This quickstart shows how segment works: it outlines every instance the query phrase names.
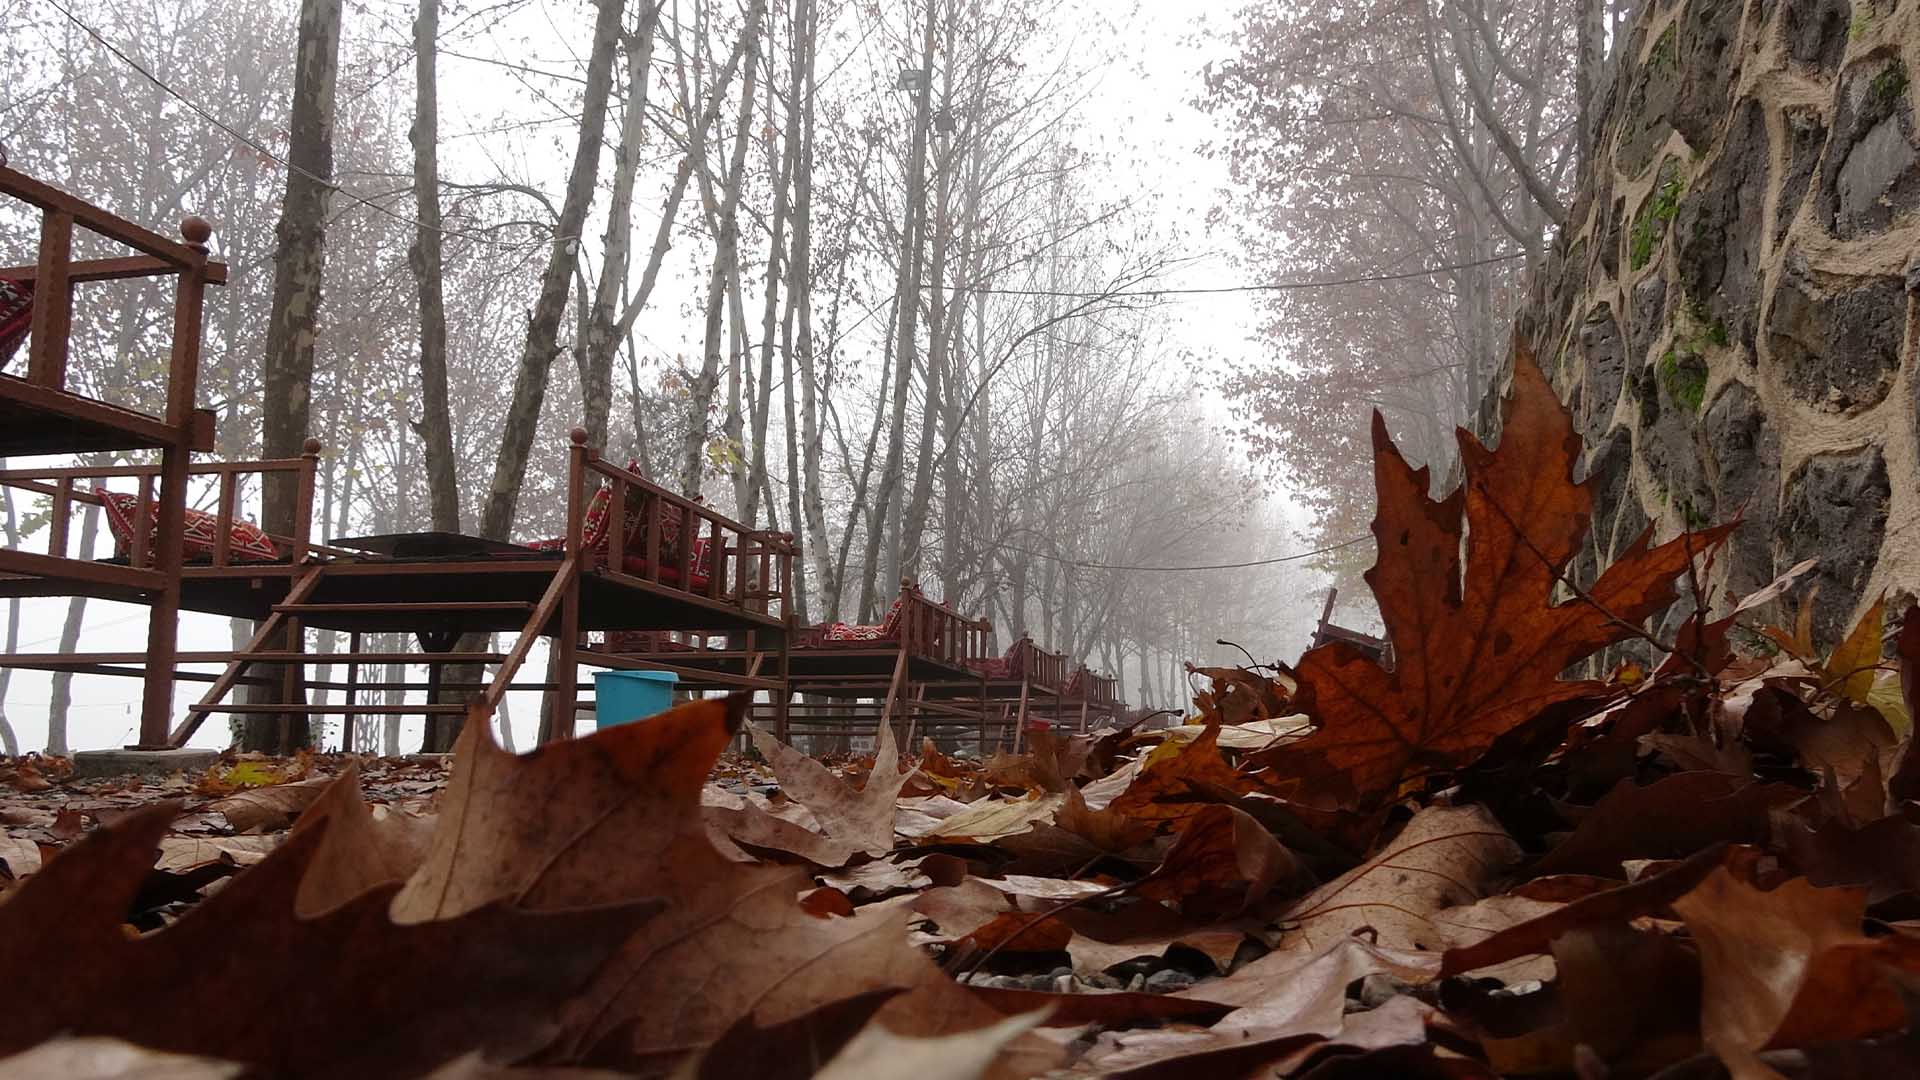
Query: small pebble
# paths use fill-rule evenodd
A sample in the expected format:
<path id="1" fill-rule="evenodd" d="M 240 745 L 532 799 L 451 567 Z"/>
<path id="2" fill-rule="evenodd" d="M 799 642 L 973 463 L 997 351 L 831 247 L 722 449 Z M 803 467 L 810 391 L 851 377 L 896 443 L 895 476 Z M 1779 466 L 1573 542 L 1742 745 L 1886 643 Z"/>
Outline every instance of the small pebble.
<path id="1" fill-rule="evenodd" d="M 1197 981 L 1195 976 L 1177 969 L 1167 969 L 1155 973 L 1144 980 L 1144 987 L 1148 992 L 1165 993 L 1185 989 L 1194 985 Z"/>
<path id="2" fill-rule="evenodd" d="M 1126 985 L 1123 981 L 1103 972 L 1099 972 L 1081 976 L 1081 982 L 1089 988 L 1100 990 L 1120 990 Z"/>
<path id="3" fill-rule="evenodd" d="M 1070 974 L 1055 976 L 1052 981 L 1052 990 L 1057 993 L 1074 993 L 1076 989 L 1074 977 Z"/>
<path id="4" fill-rule="evenodd" d="M 1146 975 L 1136 973 L 1126 985 L 1126 990 L 1133 992 L 1139 992 L 1145 987 L 1146 981 Z"/>

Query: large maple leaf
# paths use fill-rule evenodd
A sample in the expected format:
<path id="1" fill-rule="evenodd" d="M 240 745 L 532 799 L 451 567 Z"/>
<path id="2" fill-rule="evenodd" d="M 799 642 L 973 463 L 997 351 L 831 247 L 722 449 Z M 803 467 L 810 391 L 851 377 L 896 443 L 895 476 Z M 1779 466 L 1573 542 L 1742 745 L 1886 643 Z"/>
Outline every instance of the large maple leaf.
<path id="1" fill-rule="evenodd" d="M 1373 528 L 1380 555 L 1367 576 L 1393 646 L 1392 669 L 1348 643 L 1336 642 L 1306 652 L 1298 667 L 1297 705 L 1318 723 L 1308 737 L 1259 756 L 1275 778 L 1301 799 L 1372 809 L 1390 801 L 1407 781 L 1469 765 L 1504 734 L 1560 703 L 1596 692 L 1596 684 L 1559 677 L 1570 665 L 1632 635 L 1641 621 L 1671 605 L 1690 558 L 1721 542 L 1731 525 L 1693 533 L 1650 548 L 1650 528 L 1581 597 L 1554 602 L 1563 569 L 1586 535 L 1593 505 L 1589 484 L 1572 480 L 1581 445 L 1569 417 L 1528 352 L 1518 354 L 1499 447 L 1490 451 L 1463 428 L 1458 434 L 1465 483 L 1444 499 L 1432 499 L 1427 468 L 1413 468 L 1393 445 L 1377 412 L 1373 424 L 1378 509 Z"/>

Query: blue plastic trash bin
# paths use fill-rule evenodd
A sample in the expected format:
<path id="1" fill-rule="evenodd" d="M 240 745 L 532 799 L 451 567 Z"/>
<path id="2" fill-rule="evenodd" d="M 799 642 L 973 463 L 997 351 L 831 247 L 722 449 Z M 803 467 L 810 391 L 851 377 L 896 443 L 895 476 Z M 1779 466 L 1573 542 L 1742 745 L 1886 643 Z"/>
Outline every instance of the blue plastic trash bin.
<path id="1" fill-rule="evenodd" d="M 632 670 L 595 672 L 595 728 L 604 728 L 647 718 L 667 710 L 673 705 L 673 693 L 679 677 L 670 672 Z"/>

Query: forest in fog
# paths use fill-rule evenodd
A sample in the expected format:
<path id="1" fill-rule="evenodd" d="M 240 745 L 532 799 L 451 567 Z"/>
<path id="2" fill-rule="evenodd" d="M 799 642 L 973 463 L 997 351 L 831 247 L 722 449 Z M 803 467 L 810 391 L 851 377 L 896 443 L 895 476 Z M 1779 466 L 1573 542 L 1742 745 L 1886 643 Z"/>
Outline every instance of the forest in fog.
<path id="1" fill-rule="evenodd" d="M 1184 704 L 1189 660 L 1298 655 L 1330 582 L 1352 596 L 1372 555 L 1368 411 L 1379 407 L 1412 456 L 1447 470 L 1454 425 L 1468 421 L 1498 364 L 1521 275 L 1565 214 L 1579 131 L 1613 13 L 1592 4 L 1207 5 L 1189 18 L 1119 4 L 954 0 L 879 5 L 825 0 L 600 0 L 596 3 L 291 0 L 44 0 L 0 9 L 0 138 L 14 167 L 163 230 L 188 212 L 208 218 L 232 283 L 208 294 L 202 400 L 218 409 L 221 456 L 287 456 L 310 434 L 325 442 L 314 514 L 319 536 L 443 529 L 518 541 L 561 534 L 567 431 L 579 424 L 607 456 L 754 525 L 794 533 L 801 620 L 877 621 L 906 577 L 959 608 L 1119 677 L 1135 705 Z M 75 311 L 74 375 L 83 392 L 135 406 L 158 399 L 166 359 L 145 348 L 166 308 L 134 286 Z M 1152 157 L 1146 126 L 1198 125 L 1211 172 Z M 1149 117 L 1110 104 L 1153 65 L 1182 98 Z M 39 527 L 33 505 L 4 507 L 10 539 Z M 0 222 L 10 248 L 30 245 L 24 217 Z M 82 625 L 79 599 L 66 611 L 64 649 Z M 1224 292 L 1235 315 L 1190 305 Z M 1356 596 L 1342 611 L 1357 626 L 1372 619 Z M 247 492 L 248 513 L 289 513 Z M 90 515 L 79 542 L 106 542 Z M 1163 188 L 1203 210 L 1183 217 Z"/>

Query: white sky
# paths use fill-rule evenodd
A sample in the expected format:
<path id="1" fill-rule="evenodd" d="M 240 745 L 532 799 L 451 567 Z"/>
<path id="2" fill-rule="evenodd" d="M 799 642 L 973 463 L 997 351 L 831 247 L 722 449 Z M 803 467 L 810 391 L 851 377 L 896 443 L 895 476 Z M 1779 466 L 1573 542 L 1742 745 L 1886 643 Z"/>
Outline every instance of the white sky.
<path id="1" fill-rule="evenodd" d="M 1198 257 L 1161 282 L 1169 288 L 1215 287 L 1243 283 L 1251 275 L 1235 261 L 1231 237 L 1209 235 L 1206 217 L 1228 183 L 1225 163 L 1202 155 L 1198 147 L 1212 132 L 1212 121 L 1189 104 L 1201 92 L 1200 69 L 1222 49 L 1201 27 L 1227 25 L 1243 0 L 1145 0 L 1112 40 L 1088 41 L 1089 47 L 1119 55 L 1082 112 L 1108 161 L 1105 182 L 1115 195 L 1132 194 L 1151 207 L 1157 229 Z M 1198 358 L 1195 370 L 1168 374 L 1191 384 L 1210 415 L 1226 421 L 1226 408 L 1206 388 L 1228 358 L 1250 356 L 1267 347 L 1250 339 L 1257 317 L 1255 294 L 1180 296 L 1157 314 L 1172 341 Z M 442 58 L 442 135 L 483 129 L 523 103 L 524 91 L 494 67 Z M 123 745 L 137 730 L 141 684 L 138 679 L 76 676 L 68 741 L 76 749 Z M 533 23 L 491 35 L 492 47 L 477 43 L 461 48 L 561 70 L 575 50 L 551 25 L 544 7 Z M 143 651 L 146 608 L 93 600 L 87 606 L 81 647 L 90 651 Z M 449 179 L 474 179 L 498 173 L 496 161 L 538 159 L 546 144 L 515 145 L 453 138 L 442 148 Z M 44 746 L 50 675 L 15 670 L 5 709 L 25 749 Z M 43 599 L 23 602 L 20 650 L 38 652 L 56 649 L 67 600 Z M 641 330 L 658 349 L 699 352 L 677 302 L 657 303 Z M 181 649 L 214 650 L 229 647 L 226 619 L 189 613 L 182 616 Z M 537 719 L 537 694 L 513 694 L 511 703 L 517 746 L 531 746 Z M 1244 540 L 1249 555 L 1270 556 L 1299 550 L 1299 540 L 1253 526 Z M 1304 643 L 1312 600 L 1301 600 L 1302 620 L 1291 640 L 1247 644 L 1258 653 L 1293 656 Z M 228 743 L 226 717 L 210 717 L 192 745 L 218 748 Z M 1061 10 L 1112 13 L 1127 9 L 1104 0 L 1070 0 Z M 348 25 L 347 34 L 392 39 L 393 9 L 371 1 L 388 18 L 386 31 Z M 413 717 L 402 727 L 402 749 L 417 748 L 422 721 Z M 694 296 L 695 282 L 665 280 L 661 296 Z M 180 683 L 176 718 L 205 684 Z M 658 195 L 643 185 L 638 217 L 644 224 Z M 544 671 L 544 649 L 530 658 L 522 673 L 535 677 Z M 562 158 L 546 188 L 557 193 L 564 179 Z M 1194 574 L 1196 589 L 1219 584 Z M 667 274 L 683 270 L 670 256 Z M 1179 552 L 1169 552 L 1167 563 L 1180 563 Z"/>

